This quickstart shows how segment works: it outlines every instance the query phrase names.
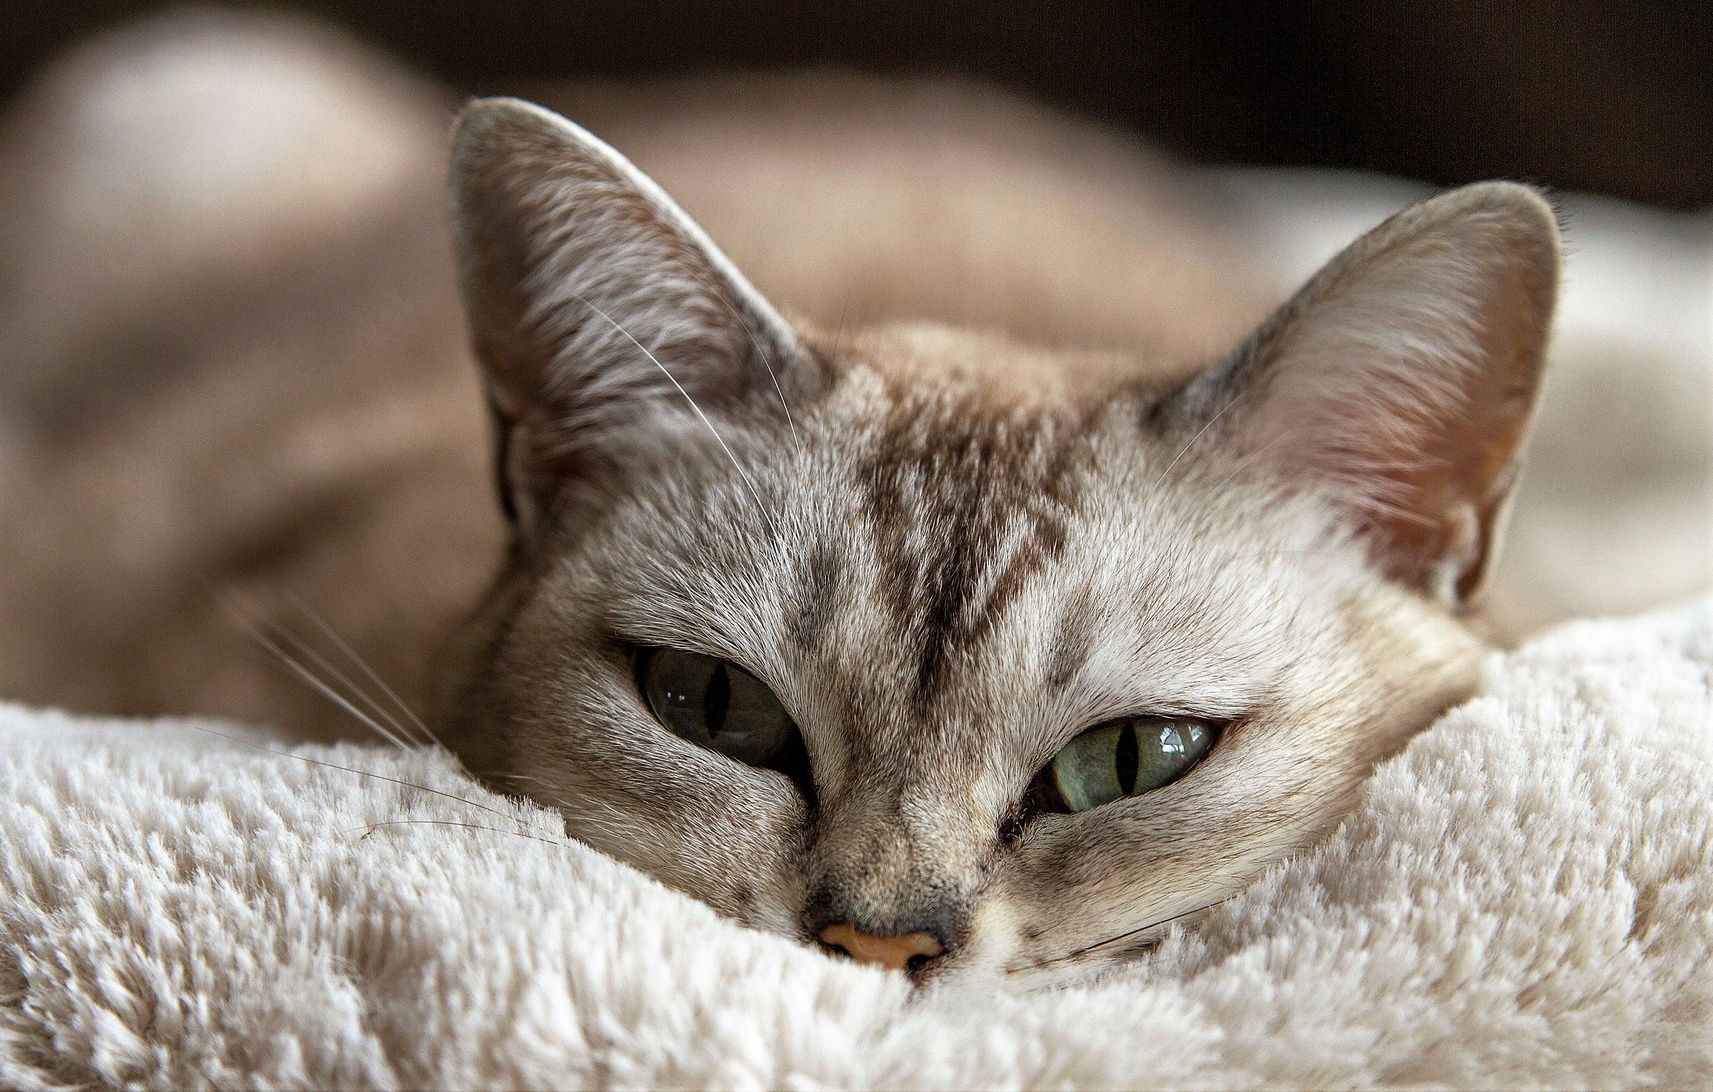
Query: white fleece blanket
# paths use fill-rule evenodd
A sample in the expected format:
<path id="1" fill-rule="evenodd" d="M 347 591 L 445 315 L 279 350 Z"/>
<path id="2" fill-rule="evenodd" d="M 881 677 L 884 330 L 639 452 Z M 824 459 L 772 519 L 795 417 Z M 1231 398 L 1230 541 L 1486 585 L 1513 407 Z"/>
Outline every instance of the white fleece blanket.
<path id="1" fill-rule="evenodd" d="M 100 723 L 0 706 L 0 1086 L 15 1087 L 764 1087 L 1713 1086 L 1713 599 L 1641 620 L 1574 624 L 1490 664 L 1483 695 L 1450 713 L 1376 774 L 1364 802 L 1336 835 L 1132 966 L 1095 981 L 1022 997 L 974 985 L 913 995 L 903 979 L 744 930 L 563 837 L 553 814 L 480 791 L 440 757 L 352 747 L 263 754 L 174 723 Z M 373 771 L 364 778 L 304 759 Z"/>

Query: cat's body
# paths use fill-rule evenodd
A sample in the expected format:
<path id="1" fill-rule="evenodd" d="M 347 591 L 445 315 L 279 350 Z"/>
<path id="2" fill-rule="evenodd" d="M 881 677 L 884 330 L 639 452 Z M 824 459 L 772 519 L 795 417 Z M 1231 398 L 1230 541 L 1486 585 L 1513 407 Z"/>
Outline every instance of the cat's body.
<path id="1" fill-rule="evenodd" d="M 1257 307 L 1246 276 L 1218 276 L 1219 235 L 1174 212 L 1170 189 L 1108 166 L 1106 189 L 1164 211 L 1129 226 L 1176 225 L 1153 247 L 1063 230 L 1078 206 L 1043 203 L 965 257 L 974 281 L 960 284 L 922 233 L 839 236 L 845 275 L 815 280 L 829 253 L 788 244 L 841 201 L 754 202 L 745 261 L 783 291 L 816 301 L 822 324 L 787 321 L 648 178 L 586 133 L 533 106 L 493 100 L 464 115 L 452 163 L 459 276 L 498 439 L 499 519 L 473 365 L 450 326 L 451 282 L 421 257 L 439 240 L 398 226 L 379 269 L 356 262 L 315 329 L 247 356 L 216 323 L 166 396 L 122 398 L 100 428 L 52 427 L 57 357 L 18 371 L 11 402 L 28 416 L 11 473 L 52 522 L 14 544 L 7 636 L 28 634 L 7 657 L 12 695 L 98 707 L 196 709 L 306 727 L 330 721 L 237 655 L 203 582 L 301 595 L 412 698 L 435 693 L 435 727 L 476 774 L 562 808 L 569 832 L 744 921 L 922 973 L 1032 974 L 1122 956 L 1336 824 L 1372 766 L 1469 690 L 1484 648 L 1463 615 L 1487 568 L 1536 391 L 1557 276 L 1552 214 L 1521 186 L 1472 187 L 1405 213 L 1355 245 L 1235 350 Z M 911 302 L 1022 336 L 962 332 L 943 325 L 851 323 L 825 314 L 842 294 L 841 311 L 876 320 Z M 759 154 L 708 160 L 702 199 L 713 214 L 754 180 Z M 421 204 L 418 148 L 370 198 L 409 223 Z M 724 147 L 803 149 L 800 176 L 827 174 L 826 149 L 731 127 Z M 720 735 L 729 716 L 773 725 L 778 745 L 746 752 Z M 1018 246 L 1032 225 L 1060 248 L 1050 263 Z M 160 486 L 106 485 L 120 466 L 162 474 Z M 1138 779 L 1153 731 L 1162 780 Z M 888 266 L 916 247 L 929 274 Z M 99 624 L 110 599 L 124 606 L 124 626 Z M 93 531 L 154 526 L 153 540 Z M 136 348 L 120 340 L 110 358 L 129 368 Z M 301 497 L 268 476 L 297 472 Z M 1095 350 L 1064 349 L 1085 328 Z"/>

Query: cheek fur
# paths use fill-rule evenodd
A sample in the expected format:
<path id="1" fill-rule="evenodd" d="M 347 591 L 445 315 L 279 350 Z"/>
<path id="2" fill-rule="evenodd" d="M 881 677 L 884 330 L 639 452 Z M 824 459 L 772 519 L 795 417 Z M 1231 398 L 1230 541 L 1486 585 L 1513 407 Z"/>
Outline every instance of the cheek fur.
<path id="1" fill-rule="evenodd" d="M 942 568 L 922 567 L 924 543 L 955 532 L 955 521 L 883 533 L 853 470 L 873 449 L 822 433 L 809 417 L 802 449 L 751 468 L 756 488 L 795 536 L 781 548 L 759 521 L 748 487 L 720 478 L 717 463 L 695 463 L 649 486 L 552 566 L 533 600 L 503 627 L 505 656 L 494 666 L 511 769 L 560 801 L 571 833 L 744 923 L 807 940 L 820 889 L 841 884 L 872 921 L 936 916 L 924 899 L 957 897 L 958 936 L 941 969 L 1085 965 L 1131 953 L 1159 927 L 1236 893 L 1263 870 L 1337 824 L 1371 765 L 1438 712 L 1398 692 L 1452 693 L 1471 645 L 1455 622 L 1386 591 L 1308 502 L 1281 507 L 1269 494 L 1230 499 L 1210 512 L 1196 472 L 1132 505 L 1125 468 L 1078 487 L 1091 496 L 1057 531 L 1065 541 L 998 599 L 995 573 L 965 572 L 952 609 L 938 615 L 920 600 Z M 655 726 L 626 669 L 596 635 L 621 629 L 632 639 L 751 664 L 784 697 L 810 748 L 818 802 L 811 813 L 783 779 L 696 749 Z M 1248 715 L 1185 780 L 1124 804 L 1031 825 L 1007 839 L 1005 821 L 1040 764 L 1087 724 L 1116 715 L 1168 708 Z M 993 559 L 1022 558 L 1011 530 L 998 530 Z M 936 654 L 920 628 L 932 616 L 950 627 Z"/>

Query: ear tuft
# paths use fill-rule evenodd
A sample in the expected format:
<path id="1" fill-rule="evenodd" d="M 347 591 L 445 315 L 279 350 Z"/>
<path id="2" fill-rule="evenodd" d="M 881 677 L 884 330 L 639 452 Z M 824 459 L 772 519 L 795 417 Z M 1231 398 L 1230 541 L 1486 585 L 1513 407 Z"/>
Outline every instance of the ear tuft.
<path id="1" fill-rule="evenodd" d="M 1344 509 L 1372 545 L 1376 560 L 1388 575 L 1451 603 L 1472 596 L 1491 565 L 1507 499 L 1517 477 L 1522 439 L 1536 403 L 1555 301 L 1560 257 L 1558 230 L 1551 208 L 1533 188 L 1495 181 L 1464 187 L 1404 210 L 1358 240 L 1320 271 L 1238 351 L 1191 382 L 1174 408 L 1185 423 L 1220 421 L 1229 442 L 1299 483 L 1319 490 Z"/>
<path id="2" fill-rule="evenodd" d="M 500 433 L 502 490 L 526 530 L 572 486 L 609 478 L 624 452 L 679 424 L 688 413 L 713 430 L 722 411 L 754 410 L 743 419 L 766 419 L 766 398 L 785 399 L 775 370 L 788 368 L 801 357 L 792 330 L 703 233 L 651 180 L 597 138 L 548 110 L 514 99 L 483 99 L 469 104 L 456 123 L 450 164 L 459 271 L 474 347 L 485 371 Z"/>

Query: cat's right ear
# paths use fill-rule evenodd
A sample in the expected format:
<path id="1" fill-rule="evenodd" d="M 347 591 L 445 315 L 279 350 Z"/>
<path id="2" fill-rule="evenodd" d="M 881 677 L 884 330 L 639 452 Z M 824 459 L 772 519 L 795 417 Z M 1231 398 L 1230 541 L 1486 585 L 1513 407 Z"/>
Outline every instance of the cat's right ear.
<path id="1" fill-rule="evenodd" d="M 1536 191 L 1512 183 L 1482 183 L 1449 192 L 1402 211 L 1352 244 L 1323 268 L 1241 348 L 1200 375 L 1163 408 L 1163 419 L 1191 444 L 1217 444 L 1279 480 L 1320 493 L 1364 540 L 1376 565 L 1388 576 L 1453 606 L 1473 596 L 1493 563 L 1508 498 L 1517 477 L 1521 444 L 1536 403 L 1558 282 L 1560 248 L 1554 213 Z"/>
<path id="2" fill-rule="evenodd" d="M 459 277 L 475 350 L 482 364 L 498 433 L 500 490 L 525 542 L 570 498 L 612 488 L 628 459 L 670 433 L 701 430 L 702 438 L 769 423 L 811 380 L 811 367 L 789 326 L 694 223 L 650 179 L 600 140 L 549 110 L 514 99 L 483 99 L 468 105 L 456 123 L 450 165 Z"/>

